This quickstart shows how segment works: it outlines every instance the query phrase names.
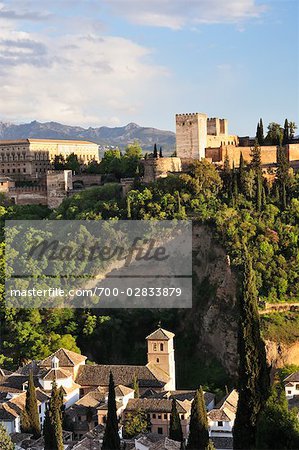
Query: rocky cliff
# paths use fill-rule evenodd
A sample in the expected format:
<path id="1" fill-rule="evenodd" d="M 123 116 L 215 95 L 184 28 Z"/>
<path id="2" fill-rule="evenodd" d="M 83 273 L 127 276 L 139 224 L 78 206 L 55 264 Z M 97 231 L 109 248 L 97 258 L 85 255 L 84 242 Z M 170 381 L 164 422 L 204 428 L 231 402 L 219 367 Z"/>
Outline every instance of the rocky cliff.
<path id="1" fill-rule="evenodd" d="M 237 284 L 236 274 L 231 270 L 229 258 L 223 249 L 216 243 L 212 237 L 211 232 L 207 226 L 194 225 L 193 248 L 193 270 L 194 274 L 193 289 L 193 308 L 190 312 L 190 319 L 197 315 L 198 321 L 194 320 L 195 331 L 200 335 L 200 341 L 198 350 L 207 354 L 213 354 L 221 363 L 230 375 L 235 375 L 237 370 L 237 319 L 238 315 L 236 302 Z"/>

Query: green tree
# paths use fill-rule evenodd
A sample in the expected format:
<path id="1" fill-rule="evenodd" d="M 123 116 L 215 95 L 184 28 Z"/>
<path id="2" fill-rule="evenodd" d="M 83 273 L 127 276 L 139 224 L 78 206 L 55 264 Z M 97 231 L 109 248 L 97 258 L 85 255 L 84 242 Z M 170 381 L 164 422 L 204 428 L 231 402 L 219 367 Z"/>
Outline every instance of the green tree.
<path id="1" fill-rule="evenodd" d="M 156 157 L 157 159 L 158 155 L 157 145 L 155 142 L 154 147 L 153 155 L 155 159 Z"/>
<path id="2" fill-rule="evenodd" d="M 137 158 L 138 160 L 142 158 L 142 149 L 138 141 L 133 142 L 135 143 L 130 144 L 126 147 L 124 157 L 131 158 Z"/>
<path id="3" fill-rule="evenodd" d="M 120 450 L 120 439 L 118 431 L 118 424 L 116 408 L 115 393 L 115 387 L 112 373 L 110 371 L 109 383 L 108 406 L 107 420 L 106 424 L 105 433 L 103 439 L 102 450 Z"/>
<path id="4" fill-rule="evenodd" d="M 289 143 L 290 138 L 289 133 L 289 124 L 287 119 L 285 119 L 283 133 L 282 145 L 284 145 L 284 146 Z"/>
<path id="5" fill-rule="evenodd" d="M 161 159 L 163 156 L 162 148 L 160 145 L 159 156 Z"/>
<path id="6" fill-rule="evenodd" d="M 61 154 L 57 155 L 55 155 L 53 163 L 53 166 L 55 170 L 63 170 L 67 167 L 65 167 L 66 163 L 63 155 Z"/>
<path id="7" fill-rule="evenodd" d="M 78 159 L 78 157 L 75 153 L 71 153 L 71 154 L 67 156 L 66 161 L 65 168 L 71 170 L 73 171 L 71 172 L 79 173 L 80 171 L 80 163 Z"/>
<path id="8" fill-rule="evenodd" d="M 196 392 L 194 399 L 192 403 L 191 411 L 190 424 L 189 435 L 188 439 L 187 450 L 207 450 L 210 443 L 209 437 L 208 426 L 208 422 L 206 409 L 205 404 L 203 391 L 201 387 Z"/>
<path id="9" fill-rule="evenodd" d="M 296 126 L 295 122 L 291 121 L 289 123 L 289 131 L 290 139 L 293 140 L 295 135 L 295 131 L 297 128 L 297 124 Z"/>
<path id="10" fill-rule="evenodd" d="M 139 162 L 142 157 L 142 149 L 140 146 L 138 142 L 133 142 L 135 143 L 131 144 L 126 148 L 125 153 L 121 160 L 121 173 L 122 177 L 133 177 L 138 174 L 139 168 Z"/>
<path id="11" fill-rule="evenodd" d="M 217 170 L 213 164 L 206 160 L 199 161 L 195 161 L 192 165 L 190 170 L 191 174 L 195 179 L 197 184 L 197 189 L 198 193 L 201 193 L 207 196 L 218 193 L 222 187 L 222 181 L 220 176 Z"/>
<path id="12" fill-rule="evenodd" d="M 277 385 L 272 388 L 272 392 L 271 395 L 267 401 L 264 409 L 259 418 L 257 426 L 257 433 L 256 448 L 268 450 L 298 450 L 299 446 L 299 422 L 298 422 L 296 410 L 288 410 L 288 404 L 283 386 Z"/>
<path id="13" fill-rule="evenodd" d="M 280 125 L 280 124 L 273 122 L 271 122 L 268 126 L 268 132 L 266 138 L 266 142 L 271 145 L 280 145 L 281 141 L 282 143 L 283 135 L 283 130 Z"/>
<path id="14" fill-rule="evenodd" d="M 40 424 L 39 417 L 37 400 L 36 395 L 36 390 L 34 384 L 33 373 L 31 369 L 29 376 L 28 387 L 26 394 L 25 410 L 24 412 L 22 428 L 23 432 L 29 433 L 33 435 L 34 439 L 38 439 L 40 436 Z M 27 431 L 23 428 L 27 428 Z"/>
<path id="15" fill-rule="evenodd" d="M 149 421 L 145 412 L 139 409 L 135 412 L 127 414 L 126 419 L 124 426 L 124 434 L 126 438 L 130 439 L 136 436 L 141 433 L 146 433 L 150 430 L 150 425 Z M 111 448 L 113 447 L 108 447 Z"/>
<path id="16" fill-rule="evenodd" d="M 6 430 L 2 424 L 0 422 L 0 446 L 1 450 L 14 450 L 15 448 L 15 447 L 10 437 L 7 433 Z"/>
<path id="17" fill-rule="evenodd" d="M 86 173 L 95 174 L 100 174 L 101 172 L 101 167 L 99 162 L 95 160 L 90 160 L 92 161 L 89 161 L 87 166 L 84 169 L 84 170 Z"/>
<path id="18" fill-rule="evenodd" d="M 44 422 L 43 433 L 45 444 L 45 450 L 64 450 L 62 428 L 62 400 L 61 391 L 57 387 L 56 383 L 53 381 L 51 396 L 49 403 L 48 409 L 47 409 Z"/>
<path id="19" fill-rule="evenodd" d="M 179 415 L 177 409 L 177 404 L 175 399 L 173 399 L 172 402 L 172 409 L 170 419 L 169 438 L 175 441 L 183 442 L 183 435 L 181 423 Z"/>
<path id="20" fill-rule="evenodd" d="M 266 357 L 265 346 L 260 333 L 260 327 L 259 316 L 257 306 L 257 292 L 255 280 L 255 276 L 252 265 L 252 260 L 245 247 L 244 252 L 245 261 L 244 265 L 243 286 L 241 296 L 239 303 L 240 312 L 238 342 L 239 366 L 239 374 L 238 387 L 239 397 L 235 422 L 233 431 L 234 449 L 243 449 L 249 450 L 254 448 L 256 439 L 257 420 L 263 406 L 268 398 L 269 392 L 269 371 L 267 366 Z"/>

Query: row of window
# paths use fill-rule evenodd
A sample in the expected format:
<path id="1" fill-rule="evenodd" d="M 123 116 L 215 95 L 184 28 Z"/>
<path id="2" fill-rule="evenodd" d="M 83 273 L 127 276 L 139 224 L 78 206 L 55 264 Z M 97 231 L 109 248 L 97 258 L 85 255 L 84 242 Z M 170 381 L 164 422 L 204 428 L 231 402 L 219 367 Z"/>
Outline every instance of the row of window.
<path id="1" fill-rule="evenodd" d="M 26 159 L 26 153 L 18 154 L 13 153 L 5 154 L 1 154 L 0 152 L 0 161 L 22 161 Z M 46 161 L 50 158 L 49 157 L 47 153 L 35 152 L 33 154 L 35 160 L 41 160 Z"/>
<path id="2" fill-rule="evenodd" d="M 169 414 L 169 418 L 167 413 L 162 414 L 158 414 L 155 413 L 151 414 L 152 419 L 156 419 L 156 418 L 160 420 L 162 420 L 162 415 L 163 417 L 163 419 L 166 420 L 170 419 L 170 415 Z M 180 416 L 181 420 L 184 420 L 184 414 L 181 414 Z M 150 414 L 148 415 L 149 417 L 150 419 Z"/>

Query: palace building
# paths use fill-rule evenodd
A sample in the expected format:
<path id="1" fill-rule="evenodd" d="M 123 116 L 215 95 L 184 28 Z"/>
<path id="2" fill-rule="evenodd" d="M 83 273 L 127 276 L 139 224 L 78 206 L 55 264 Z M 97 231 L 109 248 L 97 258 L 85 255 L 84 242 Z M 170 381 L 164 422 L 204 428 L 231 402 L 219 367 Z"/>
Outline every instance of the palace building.
<path id="1" fill-rule="evenodd" d="M 10 140 L 0 141 L 0 176 L 8 176 L 16 180 L 34 180 L 43 178 L 48 170 L 51 169 L 51 164 L 56 156 L 61 155 L 65 158 L 71 154 L 77 155 L 79 161 L 83 164 L 88 164 L 91 160 L 99 161 L 99 157 L 98 144 L 87 141 L 63 140 L 41 139 L 30 139 Z"/>

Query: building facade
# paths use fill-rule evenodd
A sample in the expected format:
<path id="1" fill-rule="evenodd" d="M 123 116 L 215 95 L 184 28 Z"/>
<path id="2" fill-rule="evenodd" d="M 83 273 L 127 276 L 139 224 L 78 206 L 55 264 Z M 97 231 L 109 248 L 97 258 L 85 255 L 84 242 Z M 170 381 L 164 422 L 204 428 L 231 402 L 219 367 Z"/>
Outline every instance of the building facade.
<path id="1" fill-rule="evenodd" d="M 54 160 L 55 156 L 61 155 L 65 158 L 73 153 L 77 156 L 79 161 L 83 164 L 88 164 L 91 160 L 99 161 L 99 156 L 98 145 L 92 142 L 84 141 L 59 140 L 41 139 L 33 139 L 28 139 L 12 140 L 0 141 L 0 175 L 12 177 L 17 180 L 37 180 L 44 177 L 47 171 L 51 168 L 51 164 Z"/>

